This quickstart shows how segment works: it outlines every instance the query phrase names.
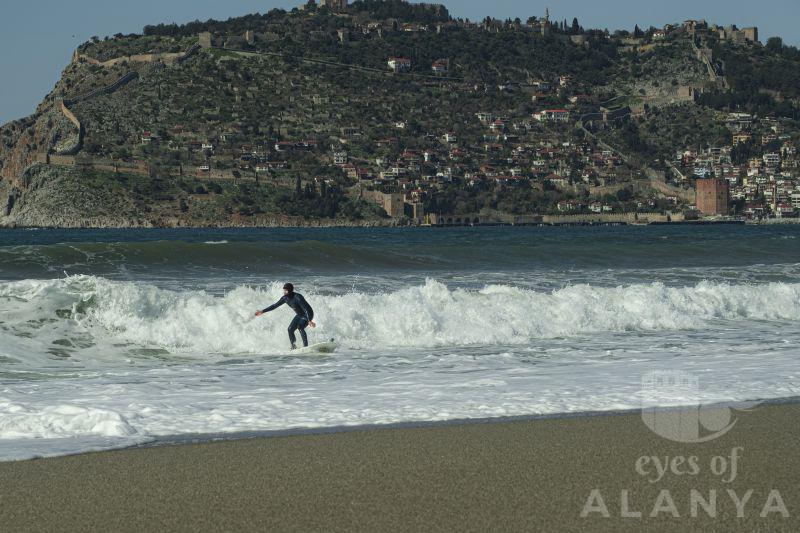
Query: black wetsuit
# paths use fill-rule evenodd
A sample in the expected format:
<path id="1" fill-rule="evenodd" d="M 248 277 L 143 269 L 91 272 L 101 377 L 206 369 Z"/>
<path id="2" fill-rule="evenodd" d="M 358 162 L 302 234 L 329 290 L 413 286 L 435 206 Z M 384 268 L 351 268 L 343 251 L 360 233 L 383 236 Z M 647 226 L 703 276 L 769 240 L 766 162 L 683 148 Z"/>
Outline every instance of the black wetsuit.
<path id="1" fill-rule="evenodd" d="M 313 309 L 307 302 L 302 295 L 293 292 L 283 297 L 276 303 L 264 309 L 262 313 L 266 313 L 286 304 L 294 310 L 296 315 L 289 326 L 288 333 L 293 348 L 296 342 L 295 331 L 299 328 L 304 347 L 308 345 L 307 335 L 305 329 L 313 319 L 314 315 Z"/>

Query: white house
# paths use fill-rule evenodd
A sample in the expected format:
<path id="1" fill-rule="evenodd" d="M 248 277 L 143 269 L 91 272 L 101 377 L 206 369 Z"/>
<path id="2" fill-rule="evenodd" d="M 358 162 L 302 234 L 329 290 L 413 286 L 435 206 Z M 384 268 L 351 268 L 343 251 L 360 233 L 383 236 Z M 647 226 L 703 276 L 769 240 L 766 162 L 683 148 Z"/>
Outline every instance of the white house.
<path id="1" fill-rule="evenodd" d="M 395 72 L 405 72 L 411 70 L 412 63 L 410 59 L 406 58 L 393 57 L 388 59 L 388 64 L 389 68 Z"/>
<path id="2" fill-rule="evenodd" d="M 769 167 L 776 167 L 780 165 L 780 155 L 776 153 L 768 153 L 763 155 L 763 160 L 765 165 Z"/>
<path id="3" fill-rule="evenodd" d="M 570 117 L 569 111 L 565 109 L 550 109 L 548 110 L 543 110 L 533 114 L 533 118 L 541 122 L 568 122 Z"/>

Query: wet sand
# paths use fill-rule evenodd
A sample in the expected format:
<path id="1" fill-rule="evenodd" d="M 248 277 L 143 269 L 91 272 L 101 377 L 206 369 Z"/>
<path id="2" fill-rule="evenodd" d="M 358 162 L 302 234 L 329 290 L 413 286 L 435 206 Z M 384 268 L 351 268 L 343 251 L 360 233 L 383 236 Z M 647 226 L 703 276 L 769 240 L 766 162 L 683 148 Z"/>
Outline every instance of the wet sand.
<path id="1" fill-rule="evenodd" d="M 736 424 L 724 435 L 704 443 L 677 443 L 656 434 L 646 426 L 640 413 L 386 429 L 264 438 L 139 448 L 12 463 L 0 463 L 0 531 L 614 531 L 800 531 L 800 406 L 796 404 L 764 405 L 731 415 Z M 731 492 L 741 502 L 752 490 L 739 518 Z M 707 511 L 696 497 L 710 501 L 714 493 L 717 502 Z M 690 411 L 683 420 L 693 421 Z"/>

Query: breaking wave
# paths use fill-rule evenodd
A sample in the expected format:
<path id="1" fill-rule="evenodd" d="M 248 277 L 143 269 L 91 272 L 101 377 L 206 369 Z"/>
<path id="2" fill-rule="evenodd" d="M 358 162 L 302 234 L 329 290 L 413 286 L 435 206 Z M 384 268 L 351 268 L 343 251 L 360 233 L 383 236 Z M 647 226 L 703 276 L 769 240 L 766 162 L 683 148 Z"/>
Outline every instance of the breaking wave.
<path id="1" fill-rule="evenodd" d="M 601 332 L 636 332 L 704 328 L 719 320 L 800 321 L 800 283 L 735 284 L 705 281 L 688 287 L 668 287 L 660 283 L 605 287 L 574 285 L 549 292 L 536 291 L 505 285 L 488 285 L 480 290 L 452 289 L 432 279 L 422 284 L 391 292 L 370 294 L 355 292 L 338 295 L 319 295 L 312 289 L 303 292 L 314 308 L 319 327 L 311 333 L 318 338 L 336 338 L 344 347 L 359 348 L 377 345 L 388 347 L 429 347 L 524 343 L 534 339 L 578 336 Z M 65 279 L 44 281 L 28 280 L 0 284 L 5 316 L 0 338 L 13 342 L 56 342 L 67 353 L 99 345 L 110 346 L 132 345 L 183 355 L 262 353 L 284 350 L 291 311 L 285 307 L 257 319 L 253 312 L 277 300 L 281 293 L 279 282 L 263 287 L 240 286 L 220 297 L 203 291 L 173 291 L 139 283 L 114 281 L 92 276 L 73 276 Z M 14 357 L 29 350 L 12 350 L 4 355 Z M 48 330 L 60 339 L 48 339 Z"/>

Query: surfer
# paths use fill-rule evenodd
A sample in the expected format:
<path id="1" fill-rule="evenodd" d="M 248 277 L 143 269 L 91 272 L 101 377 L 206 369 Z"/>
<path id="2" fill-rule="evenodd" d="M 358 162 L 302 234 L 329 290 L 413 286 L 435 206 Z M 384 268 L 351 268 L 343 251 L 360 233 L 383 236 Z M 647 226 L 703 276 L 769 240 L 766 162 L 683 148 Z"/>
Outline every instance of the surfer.
<path id="1" fill-rule="evenodd" d="M 295 331 L 299 329 L 304 348 L 308 346 L 308 341 L 305 329 L 309 325 L 313 328 L 317 327 L 313 320 L 314 314 L 313 310 L 302 295 L 294 292 L 294 286 L 290 283 L 286 283 L 283 287 L 284 295 L 278 302 L 262 310 L 255 313 L 255 316 L 260 316 L 277 308 L 284 304 L 288 305 L 295 311 L 296 315 L 288 327 L 288 333 L 292 349 L 296 349 L 296 340 Z"/>

